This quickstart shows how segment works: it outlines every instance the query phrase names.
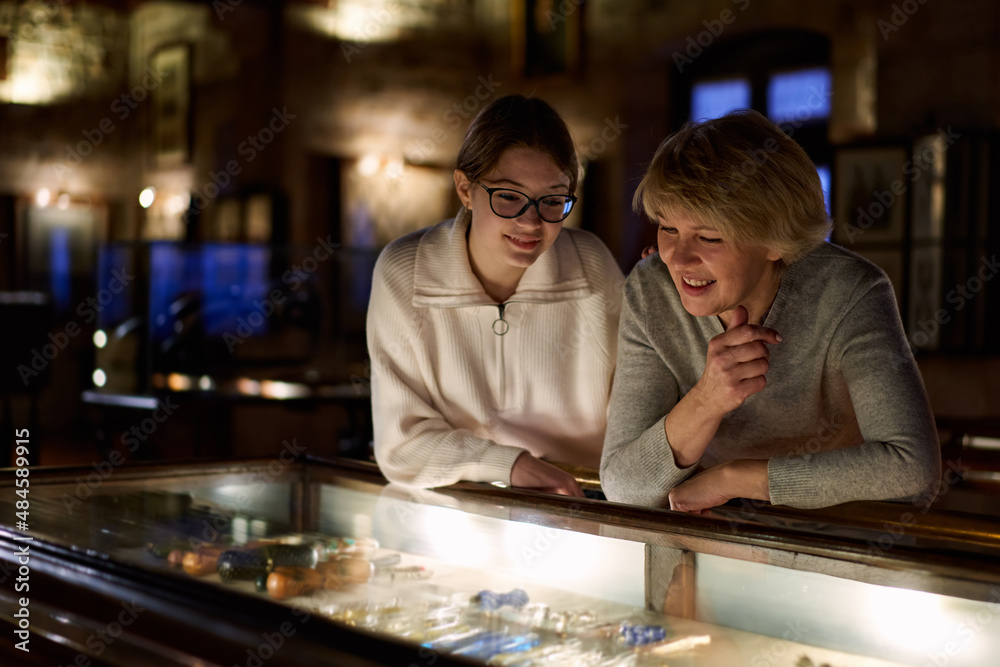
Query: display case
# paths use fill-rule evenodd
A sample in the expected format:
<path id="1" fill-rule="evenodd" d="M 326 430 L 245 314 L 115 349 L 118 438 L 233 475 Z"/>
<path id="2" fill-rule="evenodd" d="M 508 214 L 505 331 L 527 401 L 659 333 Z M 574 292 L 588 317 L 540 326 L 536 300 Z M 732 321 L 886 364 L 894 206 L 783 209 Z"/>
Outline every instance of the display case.
<path id="1" fill-rule="evenodd" d="M 903 504 L 857 503 L 820 513 L 738 504 L 695 515 L 469 484 L 422 492 L 387 484 L 374 466 L 358 462 L 303 459 L 286 452 L 276 459 L 175 466 L 105 462 L 81 469 L 31 469 L 6 475 L 0 487 L 0 609 L 7 628 L 0 643 L 4 664 L 160 666 L 394 665 L 403 667 L 464 664 L 527 665 L 656 665 L 829 667 L 908 665 L 995 665 L 1000 645 L 1000 526 L 995 519 Z"/>

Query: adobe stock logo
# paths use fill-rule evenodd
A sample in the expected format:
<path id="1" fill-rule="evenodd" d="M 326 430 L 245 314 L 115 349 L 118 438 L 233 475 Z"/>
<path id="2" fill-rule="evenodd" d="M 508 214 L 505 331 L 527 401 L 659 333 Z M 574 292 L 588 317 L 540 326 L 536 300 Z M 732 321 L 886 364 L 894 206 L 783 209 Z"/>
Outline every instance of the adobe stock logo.
<path id="1" fill-rule="evenodd" d="M 70 144 L 65 146 L 65 157 L 61 163 L 54 165 L 57 178 L 62 179 L 82 163 L 84 159 L 91 155 L 107 136 L 114 132 L 118 126 L 111 117 L 104 117 L 91 129 L 82 129 L 81 134 L 85 138 L 74 145 Z M 121 123 L 126 121 L 130 115 L 162 82 L 162 73 L 154 71 L 151 67 L 147 67 L 143 80 L 128 92 L 115 99 L 110 105 L 109 109 Z"/>
<path id="2" fill-rule="evenodd" d="M 496 90 L 503 86 L 503 82 L 494 80 L 494 74 L 486 76 L 480 75 L 477 80 L 477 86 L 471 93 L 444 112 L 441 118 L 451 130 L 456 130 L 476 114 L 487 100 L 494 96 Z M 440 125 L 431 130 L 426 137 L 414 142 L 405 153 L 410 162 L 421 163 L 430 159 L 437 146 L 448 140 L 450 134 Z"/>
<path id="3" fill-rule="evenodd" d="M 925 4 L 927 0 L 906 0 L 900 4 L 893 4 L 891 7 L 892 11 L 888 21 L 880 18 L 877 22 L 877 26 L 884 40 L 887 41 L 892 33 L 899 30 L 909 19 L 913 15 L 918 11 L 921 5 Z"/>
<path id="4" fill-rule="evenodd" d="M 679 73 L 683 73 L 684 68 L 693 63 L 695 59 L 704 53 L 705 49 L 709 48 L 724 31 L 726 27 L 736 21 L 736 15 L 730 8 L 722 9 L 717 19 L 705 20 L 701 24 L 706 28 L 695 35 L 688 35 L 684 52 L 674 50 L 672 57 Z M 751 0 L 730 0 L 740 11 L 744 11 L 750 6 Z"/>
<path id="5" fill-rule="evenodd" d="M 900 177 L 891 182 L 886 189 L 873 191 L 867 206 L 859 206 L 853 215 L 856 222 L 843 223 L 840 227 L 844 233 L 848 242 L 852 244 L 886 215 L 893 205 L 908 191 L 909 185 L 921 178 L 924 172 L 932 168 L 936 154 L 946 151 L 950 147 L 962 136 L 949 127 L 938 129 L 938 139 L 936 144 L 919 155 L 903 164 L 901 172 L 906 178 Z"/>
<path id="6" fill-rule="evenodd" d="M 238 154 L 245 157 L 245 163 L 251 163 L 297 118 L 297 114 L 291 114 L 285 105 L 281 110 L 274 106 L 269 121 L 256 132 L 247 136 L 237 147 Z M 191 208 L 182 215 L 182 222 L 186 225 L 191 214 L 201 212 L 230 185 L 234 177 L 242 173 L 243 167 L 238 160 L 231 158 L 219 172 L 209 171 L 209 179 L 192 192 Z"/>
<path id="7" fill-rule="evenodd" d="M 81 333 L 82 329 L 76 320 L 69 320 L 61 331 L 47 333 L 48 342 L 32 349 L 29 359 L 17 366 L 18 374 L 26 387 L 32 380 L 40 375 L 48 366 L 69 344 L 70 340 Z M 136 276 L 128 274 L 126 267 L 112 270 L 112 278 L 106 287 L 99 290 L 97 294 L 79 303 L 75 311 L 87 324 L 92 323 L 104 309 L 117 297 L 124 292 Z"/>
<path id="8" fill-rule="evenodd" d="M 911 334 L 912 343 L 919 347 L 923 347 L 931 343 L 941 327 L 952 321 L 953 312 L 959 312 L 982 290 L 986 283 L 993 279 L 1000 270 L 1000 264 L 995 253 L 990 257 L 981 256 L 979 268 L 963 282 L 958 284 L 946 294 L 945 301 L 954 307 L 950 309 L 939 308 L 930 319 L 921 320 Z"/>

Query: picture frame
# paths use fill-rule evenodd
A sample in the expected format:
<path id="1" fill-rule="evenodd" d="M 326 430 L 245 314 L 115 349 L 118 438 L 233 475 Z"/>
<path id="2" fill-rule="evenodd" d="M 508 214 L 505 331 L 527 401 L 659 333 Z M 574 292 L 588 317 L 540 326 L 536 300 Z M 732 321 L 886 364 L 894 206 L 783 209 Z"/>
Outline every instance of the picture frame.
<path id="1" fill-rule="evenodd" d="M 905 239 L 907 212 L 910 196 L 910 176 L 906 172 L 908 165 L 908 149 L 901 145 L 842 148 L 835 156 L 834 179 L 834 239 L 839 245 L 849 248 L 862 245 L 881 244 L 902 244 Z"/>
<path id="2" fill-rule="evenodd" d="M 913 144 L 912 175 L 912 225 L 912 237 L 915 242 L 924 241 L 936 241 L 943 238 L 946 177 L 948 147 L 941 135 L 935 134 L 917 138 Z"/>
<path id="3" fill-rule="evenodd" d="M 6 81 L 8 77 L 8 52 L 9 44 L 8 37 L 4 36 L 0 36 L 0 81 Z"/>
<path id="4" fill-rule="evenodd" d="M 928 351 L 937 349 L 941 341 L 941 330 L 951 319 L 951 315 L 945 310 L 940 288 L 943 278 L 943 250 L 940 244 L 933 243 L 912 248 L 910 253 L 909 306 L 906 322 L 906 329 L 911 343 L 915 348 Z"/>
<path id="5" fill-rule="evenodd" d="M 583 32 L 582 14 L 586 3 L 572 0 L 514 0 L 511 4 L 512 45 L 513 69 L 525 79 L 534 79 L 577 75 L 580 67 Z"/>
<path id="6" fill-rule="evenodd" d="M 150 69 L 155 76 L 156 85 L 150 92 L 151 119 L 150 142 L 153 167 L 158 168 L 169 168 L 189 163 L 191 156 L 191 118 L 190 95 L 191 69 L 191 46 L 186 43 L 176 43 L 159 48 L 150 57 Z"/>

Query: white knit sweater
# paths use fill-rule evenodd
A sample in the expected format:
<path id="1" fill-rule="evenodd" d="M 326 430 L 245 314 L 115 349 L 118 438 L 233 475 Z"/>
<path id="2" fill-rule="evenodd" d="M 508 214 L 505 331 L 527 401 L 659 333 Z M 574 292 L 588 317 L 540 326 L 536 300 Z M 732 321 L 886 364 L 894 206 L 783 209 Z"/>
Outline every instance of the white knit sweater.
<path id="1" fill-rule="evenodd" d="M 376 459 L 384 475 L 393 482 L 415 487 L 443 486 L 461 480 L 509 483 L 514 460 L 525 450 L 544 459 L 597 468 L 600 459 L 615 361 L 623 276 L 606 247 L 591 233 L 564 228 L 551 248 L 525 271 L 514 295 L 501 308 L 486 293 L 470 268 L 465 235 L 471 216 L 464 208 L 457 218 L 403 237 L 385 248 L 376 265 L 367 322 L 367 338 L 372 367 L 372 400 Z M 509 329 L 504 336 L 493 332 L 501 312 Z"/>

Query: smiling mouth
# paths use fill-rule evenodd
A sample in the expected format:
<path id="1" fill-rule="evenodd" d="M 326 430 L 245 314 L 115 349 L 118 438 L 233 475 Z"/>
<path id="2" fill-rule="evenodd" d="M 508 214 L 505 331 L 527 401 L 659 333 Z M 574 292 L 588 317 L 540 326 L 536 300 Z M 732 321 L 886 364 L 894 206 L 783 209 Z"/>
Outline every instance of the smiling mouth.
<path id="1" fill-rule="evenodd" d="M 699 280 L 691 279 L 684 277 L 686 278 L 682 278 L 685 284 L 694 287 L 702 287 L 707 286 L 716 282 L 715 280 Z"/>
<path id="2" fill-rule="evenodd" d="M 513 242 L 516 246 L 524 248 L 533 248 L 542 240 L 538 238 L 524 237 L 518 237 L 509 235 L 505 235 L 506 238 Z"/>

